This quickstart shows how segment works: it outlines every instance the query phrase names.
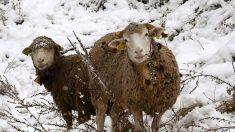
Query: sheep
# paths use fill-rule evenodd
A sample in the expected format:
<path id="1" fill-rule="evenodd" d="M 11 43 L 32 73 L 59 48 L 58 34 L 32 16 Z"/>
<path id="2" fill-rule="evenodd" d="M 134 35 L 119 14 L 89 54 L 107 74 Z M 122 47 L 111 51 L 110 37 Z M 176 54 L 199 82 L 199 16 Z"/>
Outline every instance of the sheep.
<path id="1" fill-rule="evenodd" d="M 35 68 L 37 77 L 34 81 L 41 85 L 43 84 L 47 91 L 51 93 L 53 99 L 61 112 L 63 117 L 66 122 L 66 126 L 68 130 L 72 128 L 72 110 L 78 111 L 78 119 L 79 123 L 83 123 L 89 120 L 91 115 L 95 115 L 95 110 L 92 104 L 90 97 L 90 93 L 88 88 L 89 82 L 89 77 L 87 73 L 87 68 L 83 62 L 80 56 L 74 55 L 65 56 L 60 53 L 64 49 L 50 38 L 45 36 L 40 36 L 35 38 L 29 47 L 27 47 L 22 51 L 26 55 L 30 54 Z"/>
<path id="2" fill-rule="evenodd" d="M 157 42 L 153 38 L 157 36 L 167 37 L 162 28 L 154 26 L 150 24 L 146 24 L 130 23 L 123 31 L 107 34 L 95 43 L 93 48 L 89 52 L 91 62 L 105 83 L 109 94 L 101 93 L 94 98 L 92 94 L 92 102 L 96 110 L 96 119 L 98 131 L 103 131 L 104 120 L 105 112 L 107 108 L 107 104 L 110 100 L 113 104 L 111 109 L 112 127 L 112 131 L 119 131 L 119 123 L 120 111 L 121 111 L 127 108 L 134 117 L 135 125 L 135 131 L 145 131 L 143 121 L 143 111 L 147 114 L 152 116 L 153 119 L 151 127 L 152 131 L 156 131 L 159 129 L 161 117 L 166 110 L 173 106 L 179 94 L 180 84 L 179 69 L 175 58 L 172 52 L 165 46 Z M 102 89 L 97 80 L 90 80 L 90 87 L 97 90 Z"/>

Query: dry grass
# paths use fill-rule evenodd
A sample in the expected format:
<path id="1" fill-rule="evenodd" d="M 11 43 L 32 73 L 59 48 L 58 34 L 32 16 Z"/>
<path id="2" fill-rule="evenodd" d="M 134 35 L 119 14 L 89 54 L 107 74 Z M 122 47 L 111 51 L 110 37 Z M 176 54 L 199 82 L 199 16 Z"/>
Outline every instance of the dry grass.
<path id="1" fill-rule="evenodd" d="M 222 112 L 232 113 L 235 112 L 235 98 L 231 99 L 233 100 L 223 101 L 221 104 L 221 105 L 217 107 L 217 111 L 218 110 Z"/>
<path id="2" fill-rule="evenodd" d="M 187 107 L 182 108 L 178 111 L 175 113 L 177 118 L 175 119 L 179 120 L 184 117 L 195 108 L 198 107 L 199 107 L 199 108 L 203 106 L 200 104 L 195 104 Z"/>

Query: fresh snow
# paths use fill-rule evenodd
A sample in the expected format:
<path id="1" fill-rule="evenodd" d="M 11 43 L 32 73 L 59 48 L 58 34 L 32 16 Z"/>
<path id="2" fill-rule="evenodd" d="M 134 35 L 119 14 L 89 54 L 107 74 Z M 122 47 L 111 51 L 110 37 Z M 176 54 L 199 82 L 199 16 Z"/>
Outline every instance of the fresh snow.
<path id="1" fill-rule="evenodd" d="M 51 95 L 47 93 L 33 97 L 30 97 L 38 93 L 46 93 L 45 88 L 34 83 L 33 81 L 36 77 L 34 68 L 30 57 L 22 54 L 22 50 L 29 45 L 35 37 L 43 35 L 51 38 L 66 49 L 72 48 L 67 38 L 68 37 L 75 42 L 73 30 L 87 47 L 92 46 L 94 42 L 106 34 L 115 31 L 121 30 L 131 22 L 151 22 L 155 25 L 165 25 L 165 29 L 170 35 L 170 37 L 175 36 L 172 40 L 163 39 L 162 43 L 170 48 L 173 52 L 179 64 L 180 72 L 184 75 L 196 70 L 196 74 L 205 74 L 217 77 L 233 85 L 235 84 L 235 71 L 232 64 L 235 56 L 235 0 L 186 0 L 185 4 L 181 4 L 184 0 L 171 0 L 163 6 L 156 8 L 151 8 L 150 4 L 144 5 L 136 0 L 108 0 L 104 5 L 106 9 L 98 12 L 91 11 L 96 7 L 84 8 L 78 2 L 84 3 L 90 0 L 69 0 L 0 0 L 0 75 L 3 80 L 7 79 L 11 85 L 15 86 L 20 98 L 29 103 L 36 101 L 44 103 L 49 106 L 54 105 Z M 172 109 L 176 112 L 182 108 L 197 105 L 197 106 L 184 116 L 174 121 L 170 119 L 176 114 L 170 109 L 164 114 L 161 120 L 162 124 L 169 124 L 159 130 L 161 131 L 207 131 L 204 129 L 216 129 L 222 127 L 233 127 L 223 131 L 235 131 L 235 117 L 234 113 L 222 113 L 216 109 L 222 102 L 233 98 L 227 91 L 229 86 L 225 84 L 218 84 L 215 79 L 200 77 L 193 80 L 182 87 L 181 93 Z M 32 124 L 37 124 L 35 119 L 24 109 L 17 108 L 12 99 L 4 95 L 0 95 L 0 111 L 9 110 L 12 115 L 19 119 L 26 121 Z M 65 122 L 59 113 L 53 112 L 39 116 L 40 108 L 28 108 L 39 120 L 47 130 L 54 131 L 62 131 L 66 129 L 58 126 L 48 125 L 49 123 L 63 125 Z M 7 123 L 7 120 L 0 119 L 0 131 L 17 131 Z M 34 128 L 20 124 L 13 124 L 25 131 L 34 131 Z M 109 132 L 111 129 L 111 119 L 107 115 L 105 126 Z M 87 129 L 84 124 L 77 126 L 74 122 L 74 131 Z M 96 127 L 92 119 L 88 123 Z M 130 3 L 136 4 L 137 8 L 133 8 Z M 66 54 L 75 54 L 74 50 Z M 144 118 L 149 124 L 149 119 Z M 150 3 L 154 3 L 154 0 L 150 0 Z M 187 77 L 183 76 L 182 81 Z M 21 22 L 24 20 L 22 24 L 16 24 Z M 194 88 L 198 83 L 198 88 Z M 64 91 L 68 87 L 64 86 Z"/>

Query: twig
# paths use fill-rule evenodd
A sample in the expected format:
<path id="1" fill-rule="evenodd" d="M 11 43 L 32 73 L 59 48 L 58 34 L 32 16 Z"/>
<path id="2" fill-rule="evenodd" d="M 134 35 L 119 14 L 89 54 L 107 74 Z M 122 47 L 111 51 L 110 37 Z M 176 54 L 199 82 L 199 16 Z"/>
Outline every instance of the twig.
<path id="1" fill-rule="evenodd" d="M 8 62 L 8 64 L 3 73 L 4 73 L 4 74 L 8 72 L 12 69 L 15 68 L 16 64 L 16 61 L 13 61 L 16 59 L 14 59 L 10 62 Z"/>
<path id="2" fill-rule="evenodd" d="M 18 100 L 20 104 L 24 107 L 31 116 L 32 117 L 34 118 L 37 123 L 38 125 L 39 123 L 39 125 L 43 130 L 44 132 L 48 132 L 47 131 L 39 120 L 29 109 L 29 107 L 26 107 L 28 106 L 24 104 L 23 100 L 20 99 Z"/>
<path id="3" fill-rule="evenodd" d="M 93 46 L 89 46 L 84 48 L 87 49 L 85 50 L 93 48 Z"/>
<path id="4" fill-rule="evenodd" d="M 86 56 L 88 56 L 88 53 L 84 45 L 83 44 L 74 31 L 73 32 L 73 33 L 75 37 L 79 43 L 81 47 L 85 53 Z M 75 50 L 75 47 L 74 48 Z"/>
<path id="5" fill-rule="evenodd" d="M 73 42 L 72 44 L 72 41 L 67 37 L 68 40 L 72 46 L 73 47 L 74 47 L 75 52 L 81 57 L 83 62 L 84 62 L 88 69 L 94 79 L 98 79 L 99 83 L 100 85 L 101 83 L 102 88 L 101 88 L 103 92 L 109 95 L 111 95 L 107 89 L 106 85 L 105 84 L 100 77 L 99 77 L 97 72 L 94 68 L 90 62 L 89 58 L 86 58 L 85 56 L 81 54 L 79 50 L 77 50 L 76 46 L 75 46 Z"/>
<path id="6" fill-rule="evenodd" d="M 167 47 L 168 47 L 168 45 L 165 38 L 164 37 L 164 41 Z"/>
<path id="7" fill-rule="evenodd" d="M 201 41 L 200 43 L 200 40 L 196 40 L 199 44 L 203 51 L 204 50 L 204 46 L 203 48 Z"/>
<path id="8" fill-rule="evenodd" d="M 217 117 L 205 117 L 205 118 L 198 120 L 201 122 L 204 120 L 209 120 L 207 119 L 216 120 L 220 122 L 226 122 L 230 124 L 233 123 L 235 123 L 235 121 L 233 121 L 221 118 Z"/>
<path id="9" fill-rule="evenodd" d="M 97 129 L 93 126 L 87 123 L 85 123 L 86 128 L 88 128 L 88 130 L 92 129 L 94 131 L 98 132 L 98 130 L 95 130 Z"/>
<path id="10" fill-rule="evenodd" d="M 197 79 L 196 84 L 196 86 L 188 93 L 190 94 L 196 90 L 196 89 L 199 85 L 199 79 Z"/>
<path id="11" fill-rule="evenodd" d="M 182 75 L 186 76 L 186 79 L 182 80 L 181 83 L 183 86 L 184 88 L 184 85 L 187 85 L 185 84 L 195 79 L 196 78 L 202 77 L 207 78 L 205 77 L 210 78 L 213 80 L 214 80 L 219 84 L 225 84 L 234 89 L 235 89 L 235 86 L 230 83 L 223 80 L 216 76 L 211 75 L 207 74 L 200 73 L 193 71 L 188 71 L 190 72 L 194 72 L 191 74 L 192 73 L 184 74 Z M 194 90 L 189 93 L 191 93 L 196 89 L 192 89 Z"/>
<path id="12" fill-rule="evenodd" d="M 96 10 L 94 11 L 97 12 L 98 12 L 103 5 L 104 7 L 104 3 L 108 1 L 106 0 L 102 0 L 96 5 L 98 5 Z"/>
<path id="13" fill-rule="evenodd" d="M 72 48 L 67 49 L 61 52 L 61 54 L 65 54 L 70 51 L 73 51 L 74 50 L 73 46 Z"/>
<path id="14" fill-rule="evenodd" d="M 224 129 L 235 129 L 235 126 L 230 126 L 232 127 L 221 127 L 213 129 L 206 129 L 209 131 L 216 131 Z"/>
<path id="15" fill-rule="evenodd" d="M 25 119 L 22 119 L 25 121 L 20 120 L 13 116 L 9 111 L 5 110 L 3 111 L 6 111 L 0 114 L 4 116 L 0 116 L 0 118 L 7 120 L 9 125 L 13 127 L 15 129 L 19 131 L 19 128 L 14 126 L 12 123 L 18 123 L 23 124 L 30 127 L 34 128 L 36 131 L 40 131 L 47 132 L 46 128 L 43 126 L 39 119 L 40 119 L 40 112 L 38 117 L 37 117 L 33 114 L 29 108 L 30 108 L 30 105 L 26 104 L 24 99 L 20 99 L 19 95 L 18 97 L 18 92 L 16 90 L 15 86 L 10 85 L 7 79 L 6 78 L 4 82 L 2 79 L 1 77 L 0 80 L 1 78 L 0 82 L 5 84 L 5 85 L 8 89 L 8 91 L 4 94 L 7 96 L 11 98 L 14 102 L 7 101 L 13 104 L 17 105 L 19 105 L 14 108 L 22 108 L 26 109 L 27 113 L 35 120 L 36 124 L 35 126 L 35 122 L 33 125 L 32 123 Z M 19 110 L 18 112 L 20 113 Z M 39 126 L 40 128 L 37 127 Z"/>
<path id="16" fill-rule="evenodd" d="M 211 128 L 213 129 L 206 128 L 202 126 L 196 125 L 192 126 L 195 127 L 197 127 L 202 129 L 206 131 L 213 131 L 224 130 L 225 129 L 226 130 L 231 129 L 235 129 L 235 125 L 231 126 L 224 126 L 216 128 Z M 208 117 L 198 120 L 199 122 L 203 123 L 204 120 L 217 120 L 219 122 L 227 122 L 228 124 L 235 123 L 234 121 L 232 121 L 216 117 Z"/>
<path id="17" fill-rule="evenodd" d="M 232 66 L 235 74 L 235 68 L 232 60 Z"/>
<path id="18" fill-rule="evenodd" d="M 68 128 L 64 125 L 61 125 L 52 123 L 49 123 L 45 125 L 60 127 L 61 128 Z"/>
<path id="19" fill-rule="evenodd" d="M 207 99 L 208 99 L 213 102 L 215 102 L 215 101 L 208 97 L 205 93 L 204 91 L 203 94 Z"/>
<path id="20" fill-rule="evenodd" d="M 15 129 L 20 132 L 25 132 L 22 130 L 18 127 L 17 127 L 10 123 L 8 123 L 9 125 Z"/>

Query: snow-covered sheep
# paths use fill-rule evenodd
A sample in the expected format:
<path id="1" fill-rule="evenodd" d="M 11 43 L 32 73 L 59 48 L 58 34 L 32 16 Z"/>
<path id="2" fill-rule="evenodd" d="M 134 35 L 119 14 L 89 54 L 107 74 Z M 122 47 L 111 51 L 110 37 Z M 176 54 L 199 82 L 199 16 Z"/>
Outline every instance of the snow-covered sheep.
<path id="1" fill-rule="evenodd" d="M 95 115 L 95 110 L 91 102 L 89 89 L 88 88 L 89 82 L 89 77 L 87 73 L 87 68 L 80 57 L 77 55 L 73 55 L 65 56 L 60 53 L 63 49 L 60 45 L 56 44 L 52 39 L 44 36 L 41 36 L 34 39 L 31 45 L 23 50 L 23 53 L 27 55 L 30 54 L 32 58 L 33 63 L 36 70 L 37 77 L 35 81 L 41 85 L 42 83 L 49 92 L 50 92 L 55 102 L 59 109 L 62 113 L 62 115 L 65 120 L 67 125 L 67 129 L 71 129 L 72 125 L 72 110 L 78 111 L 78 120 L 80 124 L 90 119 L 90 115 Z"/>
<path id="2" fill-rule="evenodd" d="M 135 123 L 135 131 L 144 131 L 143 116 L 143 111 L 153 117 L 152 125 L 151 125 L 153 132 L 158 130 L 161 117 L 165 111 L 171 107 L 175 102 L 179 94 L 180 84 L 179 69 L 173 53 L 166 47 L 161 44 L 156 42 L 153 38 L 155 36 L 161 36 L 166 37 L 166 35 L 163 31 L 163 29 L 149 24 L 130 23 L 123 31 L 108 34 L 96 42 L 90 53 L 90 59 L 94 66 L 99 72 L 100 76 L 106 84 L 108 94 L 102 93 L 98 94 L 97 93 L 95 99 L 92 94 L 92 101 L 96 109 L 97 125 L 99 131 L 103 131 L 104 118 L 108 100 L 113 102 L 111 113 L 113 131 L 118 131 L 120 109 L 121 110 L 128 108 L 133 115 Z M 101 87 L 96 80 L 91 80 L 90 85 L 91 89 L 99 90 Z"/>

